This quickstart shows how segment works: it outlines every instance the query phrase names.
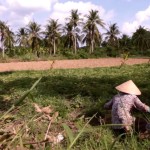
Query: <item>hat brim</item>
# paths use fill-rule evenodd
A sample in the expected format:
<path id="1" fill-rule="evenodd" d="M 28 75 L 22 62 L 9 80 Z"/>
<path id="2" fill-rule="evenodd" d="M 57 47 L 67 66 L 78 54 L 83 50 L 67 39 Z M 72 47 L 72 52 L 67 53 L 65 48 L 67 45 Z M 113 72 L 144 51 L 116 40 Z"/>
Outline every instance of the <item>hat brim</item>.
<path id="1" fill-rule="evenodd" d="M 117 90 L 125 93 L 136 95 L 141 95 L 141 92 L 138 88 L 133 82 L 134 81 L 130 80 L 128 81 L 123 83 L 115 87 Z"/>

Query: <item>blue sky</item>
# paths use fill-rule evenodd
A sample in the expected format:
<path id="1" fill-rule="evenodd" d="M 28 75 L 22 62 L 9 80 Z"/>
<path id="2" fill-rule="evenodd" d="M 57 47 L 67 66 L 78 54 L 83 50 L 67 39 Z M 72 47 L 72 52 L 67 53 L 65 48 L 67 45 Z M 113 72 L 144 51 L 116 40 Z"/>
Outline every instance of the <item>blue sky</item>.
<path id="1" fill-rule="evenodd" d="M 103 19 L 106 25 L 106 27 L 111 23 L 117 23 L 121 32 L 130 35 L 141 25 L 145 27 L 146 28 L 150 29 L 150 0 L 69 0 L 16 0 L 0 0 L 0 20 L 7 22 L 7 23 L 12 29 L 17 30 L 18 28 L 26 26 L 29 22 L 34 20 L 43 26 L 47 23 L 47 20 L 51 18 L 55 19 L 59 19 L 60 23 L 64 24 L 65 20 L 65 18 L 69 16 L 69 13 L 71 9 L 78 9 L 80 13 L 84 14 L 83 15 L 88 13 L 91 9 L 95 10 L 99 10 L 99 14 L 101 19 Z"/>

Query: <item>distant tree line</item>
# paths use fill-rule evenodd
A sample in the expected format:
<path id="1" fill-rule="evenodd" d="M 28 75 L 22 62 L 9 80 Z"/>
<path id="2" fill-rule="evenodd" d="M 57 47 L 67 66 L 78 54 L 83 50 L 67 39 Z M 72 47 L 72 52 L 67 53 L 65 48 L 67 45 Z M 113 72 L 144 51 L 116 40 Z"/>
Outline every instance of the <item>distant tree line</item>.
<path id="1" fill-rule="evenodd" d="M 74 55 L 78 54 L 82 50 L 87 51 L 85 52 L 92 55 L 96 52 L 105 50 L 106 56 L 114 56 L 119 55 L 126 52 L 132 53 L 133 52 L 143 54 L 150 54 L 150 31 L 141 26 L 133 33 L 131 37 L 127 35 L 123 34 L 119 31 L 119 28 L 116 23 L 111 24 L 107 27 L 99 15 L 99 11 L 95 10 L 90 10 L 89 13 L 82 18 L 80 16 L 82 15 L 76 10 L 71 10 L 70 15 L 66 20 L 65 26 L 58 23 L 58 19 L 49 19 L 46 25 L 44 30 L 42 30 L 41 25 L 34 21 L 29 22 L 27 26 L 19 28 L 15 34 L 9 27 L 6 22 L 0 20 L 0 48 L 3 58 L 6 54 L 9 56 L 20 55 L 24 55 L 28 53 L 32 54 L 36 54 L 37 57 L 40 57 L 42 53 L 42 55 L 49 55 L 64 54 L 70 51 Z M 100 30 L 100 26 L 105 31 L 106 32 L 102 34 Z M 84 47 L 80 47 L 84 45 Z"/>

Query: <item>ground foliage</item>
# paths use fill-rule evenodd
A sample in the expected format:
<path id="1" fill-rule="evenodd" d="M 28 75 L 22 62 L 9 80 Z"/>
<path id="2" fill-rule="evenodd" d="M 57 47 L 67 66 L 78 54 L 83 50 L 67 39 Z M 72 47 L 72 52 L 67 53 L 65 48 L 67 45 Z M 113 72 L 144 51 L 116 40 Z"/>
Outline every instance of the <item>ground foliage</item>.
<path id="1" fill-rule="evenodd" d="M 90 68 L 80 69 L 52 70 L 44 71 L 28 71 L 8 72 L 0 73 L 0 102 L 1 100 L 0 109 L 1 115 L 5 113 L 23 94 L 26 91 L 32 86 L 35 81 L 42 77 L 42 79 L 30 94 L 28 95 L 23 103 L 17 107 L 3 118 L 0 122 L 1 129 L 0 134 L 1 149 L 13 148 L 35 149 L 68 149 L 74 140 L 68 137 L 75 138 L 82 131 L 82 134 L 77 139 L 71 149 L 103 149 L 150 149 L 149 136 L 147 132 L 145 134 L 135 133 L 127 138 L 123 141 L 118 140 L 111 131 L 110 127 L 106 127 L 105 124 L 110 121 L 106 116 L 110 116 L 110 111 L 106 111 L 103 107 L 104 103 L 117 93 L 114 87 L 119 84 L 130 79 L 132 79 L 141 90 L 142 94 L 139 98 L 147 104 L 150 105 L 149 101 L 150 97 L 149 93 L 150 89 L 150 81 L 149 77 L 150 73 L 150 68 L 149 64 L 139 65 L 129 66 L 125 65 L 121 67 L 101 68 L 88 69 Z M 149 120 L 149 114 L 141 113 L 139 111 L 135 111 L 135 115 L 143 118 Z M 95 113 L 95 117 L 86 126 L 83 132 L 82 129 L 86 123 Z M 62 141 L 57 140 L 58 135 L 64 136 Z M 103 123 L 103 126 L 99 125 Z"/>

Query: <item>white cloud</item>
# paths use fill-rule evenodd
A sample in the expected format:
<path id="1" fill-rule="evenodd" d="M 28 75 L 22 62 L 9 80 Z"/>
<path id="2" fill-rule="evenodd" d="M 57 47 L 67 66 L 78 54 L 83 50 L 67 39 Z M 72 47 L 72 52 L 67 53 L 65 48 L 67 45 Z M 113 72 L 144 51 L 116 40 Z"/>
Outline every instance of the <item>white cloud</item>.
<path id="1" fill-rule="evenodd" d="M 51 4 L 54 2 L 56 2 L 56 0 L 6 0 L 6 2 L 11 9 L 18 9 L 22 8 L 38 10 L 39 9 L 50 10 Z"/>
<path id="2" fill-rule="evenodd" d="M 5 6 L 1 5 L 0 6 L 0 15 L 1 15 L 8 10 L 7 9 Z"/>
<path id="3" fill-rule="evenodd" d="M 126 22 L 124 23 L 122 28 L 122 32 L 129 35 L 133 35 L 131 34 L 138 28 L 139 24 L 137 21 L 132 21 L 134 22 Z"/>
<path id="4" fill-rule="evenodd" d="M 13 27 L 11 28 L 18 28 L 27 24 L 28 24 L 28 22 L 33 20 L 33 18 L 40 20 L 37 15 L 37 13 L 41 15 L 40 17 L 42 18 L 42 15 L 46 13 L 49 13 L 51 10 L 52 5 L 58 1 L 59 0 L 0 0 L 0 14 L 1 20 L 6 21 Z"/>
<path id="5" fill-rule="evenodd" d="M 68 12 L 73 9 L 78 9 L 78 10 L 83 12 L 81 13 L 86 13 L 87 11 L 88 10 L 93 9 L 97 9 L 98 11 L 98 9 L 103 12 L 105 10 L 103 8 L 93 4 L 90 2 L 84 2 L 80 1 L 80 2 L 69 1 L 65 3 L 56 3 L 54 6 L 54 10 L 56 10 L 62 12 Z"/>
<path id="6" fill-rule="evenodd" d="M 136 31 L 136 30 L 140 25 L 146 27 L 146 28 L 150 26 L 145 23 L 149 21 L 150 21 L 150 5 L 146 10 L 140 11 L 138 11 L 135 15 L 135 19 L 131 22 L 127 22 L 123 23 L 122 30 L 123 33 L 130 35 L 132 35 L 132 33 Z"/>
<path id="7" fill-rule="evenodd" d="M 150 20 L 150 5 L 146 10 L 142 11 L 139 11 L 136 15 L 136 20 L 137 20 L 141 23 L 145 21 L 146 21 Z"/>
<path id="8" fill-rule="evenodd" d="M 70 16 L 70 11 L 73 9 L 78 9 L 79 13 L 83 14 L 80 16 L 83 17 L 83 15 L 88 14 L 91 9 L 100 11 L 99 12 L 99 17 L 105 21 L 103 22 L 110 21 L 114 16 L 115 15 L 113 10 L 107 11 L 101 6 L 95 4 L 89 1 L 90 2 L 84 2 L 80 1 L 78 2 L 74 0 L 75 1 L 68 1 L 63 3 L 59 2 L 62 0 L 0 0 L 0 16 L 3 21 L 7 21 L 12 27 L 13 28 L 17 29 L 18 28 L 24 26 L 30 22 L 28 21 L 31 21 L 35 19 L 35 21 L 39 21 L 37 22 L 42 25 L 47 23 L 48 18 L 59 19 L 60 24 L 61 23 L 64 23 L 66 18 Z"/>
<path id="9" fill-rule="evenodd" d="M 91 9 L 96 10 L 100 11 L 99 12 L 99 14 L 100 18 L 101 18 L 106 21 L 110 20 L 113 16 L 114 18 L 114 12 L 113 10 L 106 12 L 106 10 L 101 6 L 96 5 L 90 2 L 81 2 L 83 1 L 77 2 L 73 1 L 69 1 L 65 3 L 61 3 L 57 2 L 54 6 L 53 8 L 53 12 L 50 16 L 50 18 L 57 19 L 59 19 L 60 22 L 63 23 L 65 22 L 65 18 L 69 17 L 70 15 L 70 11 L 73 9 L 78 9 L 78 12 L 82 14 L 81 17 L 82 17 L 86 14 L 88 14 Z"/>
<path id="10" fill-rule="evenodd" d="M 114 19 L 115 14 L 116 15 L 114 11 L 115 10 L 111 10 L 107 12 L 106 12 L 103 17 L 105 18 L 105 21 L 110 21 L 113 17 Z"/>
<path id="11" fill-rule="evenodd" d="M 33 19 L 33 13 L 31 13 L 28 15 L 26 15 L 22 16 L 14 12 L 11 12 L 8 20 L 7 21 L 10 27 L 12 28 L 12 26 L 14 30 L 17 30 L 21 27 L 23 27 L 29 23 L 29 21 L 32 21 Z"/>
<path id="12" fill-rule="evenodd" d="M 23 21 L 24 24 L 28 24 L 29 22 L 33 20 L 33 13 L 30 14 L 32 15 L 28 15 L 24 16 Z"/>

